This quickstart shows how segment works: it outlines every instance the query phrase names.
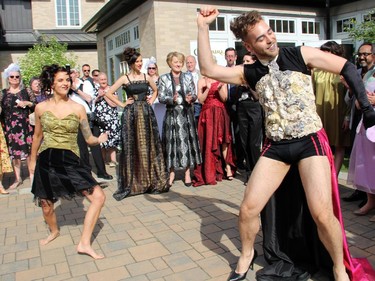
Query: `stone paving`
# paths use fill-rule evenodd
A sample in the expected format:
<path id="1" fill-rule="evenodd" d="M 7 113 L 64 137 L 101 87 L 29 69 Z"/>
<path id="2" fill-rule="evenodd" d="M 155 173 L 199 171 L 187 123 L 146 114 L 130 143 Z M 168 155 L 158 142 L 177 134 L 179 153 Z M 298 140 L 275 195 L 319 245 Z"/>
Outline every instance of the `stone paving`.
<path id="1" fill-rule="evenodd" d="M 46 246 L 40 246 L 38 241 L 47 236 L 47 228 L 43 220 L 41 210 L 33 204 L 30 189 L 30 183 L 27 178 L 18 189 L 0 197 L 1 214 L 0 237 L 0 280 L 6 281 L 53 280 L 106 280 L 159 281 L 192 280 L 196 281 L 213 280 L 217 281 L 226 280 L 239 255 L 240 240 L 237 225 L 238 208 L 243 195 L 244 187 L 241 175 L 232 181 L 223 181 L 215 186 L 185 187 L 181 180 L 183 175 L 178 175 L 175 183 L 169 193 L 158 195 L 141 195 L 130 197 L 118 202 L 111 197 L 116 188 L 116 180 L 107 181 L 108 187 L 104 189 L 107 200 L 94 231 L 93 246 L 96 251 L 103 254 L 107 257 L 101 260 L 94 260 L 87 256 L 77 254 L 75 249 L 80 237 L 87 201 L 81 197 L 71 201 L 63 200 L 55 206 L 62 235 Z M 342 202 L 343 215 L 352 255 L 356 257 L 367 257 L 375 268 L 375 225 L 368 220 L 374 213 L 359 218 L 351 213 L 359 202 L 351 203 Z M 257 238 L 256 247 L 261 256 L 255 262 L 255 271 L 264 265 L 260 234 Z M 341 197 L 350 194 L 353 190 L 340 179 Z M 325 281 L 329 280 L 319 272 L 309 280 Z M 255 273 L 250 271 L 246 280 L 254 280 Z M 5 176 L 3 185 L 8 186 L 12 179 Z M 116 169 L 107 167 L 107 171 L 115 176 Z"/>

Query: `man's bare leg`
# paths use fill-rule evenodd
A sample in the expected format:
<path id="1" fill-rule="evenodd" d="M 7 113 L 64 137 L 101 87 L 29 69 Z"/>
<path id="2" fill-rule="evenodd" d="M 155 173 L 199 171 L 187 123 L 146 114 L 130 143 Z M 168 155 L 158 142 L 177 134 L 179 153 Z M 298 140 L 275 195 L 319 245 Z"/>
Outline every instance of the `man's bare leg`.
<path id="1" fill-rule="evenodd" d="M 264 157 L 260 157 L 253 171 L 249 180 L 245 191 L 244 198 L 241 204 L 239 218 L 239 229 L 242 247 L 240 257 L 235 272 L 240 274 L 246 272 L 248 269 L 252 259 L 254 251 L 254 243 L 256 235 L 259 230 L 259 214 L 271 196 L 276 190 L 289 170 L 290 166 L 282 162 Z"/>
<path id="2" fill-rule="evenodd" d="M 83 230 L 81 238 L 79 243 L 77 247 L 77 252 L 80 254 L 85 254 L 90 256 L 95 259 L 101 259 L 105 256 L 97 254 L 92 248 L 91 243 L 91 236 L 105 201 L 105 194 L 99 186 L 95 186 L 92 194 L 85 194 L 89 201 L 91 202 L 86 214 L 84 221 Z"/>
<path id="3" fill-rule="evenodd" d="M 299 169 L 301 178 L 304 188 L 310 212 L 317 226 L 319 237 L 325 247 L 330 255 L 334 265 L 333 270 L 336 281 L 348 281 L 349 279 L 344 265 L 343 248 L 343 233 L 338 219 L 334 216 L 332 202 L 332 196 L 331 171 L 327 157 L 323 156 L 314 156 L 301 160 L 299 163 Z"/>
<path id="4" fill-rule="evenodd" d="M 41 202 L 43 214 L 44 219 L 48 226 L 50 231 L 50 233 L 46 238 L 39 241 L 40 245 L 45 245 L 49 243 L 58 237 L 60 233 L 59 232 L 59 227 L 58 229 L 56 214 L 54 208 L 54 203 L 51 202 L 47 200 L 42 199 Z"/>

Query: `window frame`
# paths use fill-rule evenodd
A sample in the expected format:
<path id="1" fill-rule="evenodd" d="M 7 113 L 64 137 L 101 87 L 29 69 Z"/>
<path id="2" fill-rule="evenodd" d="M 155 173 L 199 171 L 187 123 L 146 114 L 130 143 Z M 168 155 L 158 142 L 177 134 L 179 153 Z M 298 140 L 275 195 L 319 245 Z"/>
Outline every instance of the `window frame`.
<path id="1" fill-rule="evenodd" d="M 70 5 L 70 1 L 68 0 L 55 0 L 55 5 L 56 27 L 67 28 L 80 28 L 82 24 L 81 13 L 81 1 L 77 0 L 74 0 L 78 11 L 75 12 L 74 9 L 75 7 Z M 73 15 L 77 14 L 77 18 L 78 24 L 76 25 L 72 25 L 72 20 L 74 20 L 75 19 L 71 17 L 72 13 Z M 66 11 L 61 11 L 61 16 L 59 12 L 58 2 L 60 2 L 62 7 L 65 6 L 65 10 Z M 64 13 L 65 12 L 65 18 L 61 17 Z M 66 21 L 66 24 L 64 24 L 64 21 Z M 61 24 L 59 23 L 62 22 Z"/>

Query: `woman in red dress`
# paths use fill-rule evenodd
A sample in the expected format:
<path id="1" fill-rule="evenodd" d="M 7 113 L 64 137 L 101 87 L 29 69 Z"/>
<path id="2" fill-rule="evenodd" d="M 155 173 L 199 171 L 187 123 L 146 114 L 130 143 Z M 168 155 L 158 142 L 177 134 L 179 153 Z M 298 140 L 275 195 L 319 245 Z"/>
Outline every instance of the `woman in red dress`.
<path id="1" fill-rule="evenodd" d="M 201 148 L 203 164 L 197 165 L 194 171 L 195 179 L 193 183 L 195 187 L 203 185 L 215 185 L 217 181 L 221 181 L 223 177 L 232 181 L 235 170 L 235 166 L 232 151 L 232 138 L 230 126 L 230 119 L 225 106 L 225 103 L 228 97 L 228 91 L 227 84 L 206 77 L 202 77 L 198 82 L 198 101 L 203 104 L 202 110 L 198 122 L 198 135 Z"/>

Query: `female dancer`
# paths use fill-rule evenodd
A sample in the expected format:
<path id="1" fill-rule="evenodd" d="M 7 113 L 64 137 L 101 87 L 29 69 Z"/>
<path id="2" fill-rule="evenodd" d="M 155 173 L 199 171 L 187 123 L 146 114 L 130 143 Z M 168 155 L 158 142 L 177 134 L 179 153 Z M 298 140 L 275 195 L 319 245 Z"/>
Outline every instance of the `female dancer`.
<path id="1" fill-rule="evenodd" d="M 120 106 L 125 108 L 122 115 L 121 147 L 121 152 L 119 160 L 119 168 L 118 189 L 112 196 L 117 200 L 121 200 L 130 195 L 134 195 L 144 193 L 156 193 L 167 192 L 169 189 L 161 144 L 156 119 L 151 106 L 158 94 L 156 86 L 153 80 L 141 72 L 142 66 L 142 56 L 133 48 L 126 48 L 124 51 L 124 57 L 130 68 L 129 74 L 121 76 L 109 89 L 106 93 L 105 96 Z M 121 85 L 126 92 L 127 98 L 126 103 L 120 102 L 113 94 Z M 151 87 L 153 92 L 149 97 L 149 87 Z"/>
<path id="2" fill-rule="evenodd" d="M 54 93 L 49 99 L 37 105 L 35 111 L 35 131 L 31 153 L 30 166 L 35 175 L 32 187 L 32 192 L 38 205 L 42 207 L 44 218 L 50 229 L 50 235 L 39 243 L 44 246 L 59 236 L 56 214 L 54 210 L 54 204 L 60 197 L 71 198 L 77 195 L 84 195 L 91 202 L 85 217 L 81 239 L 77 247 L 77 253 L 86 254 L 95 259 L 100 259 L 104 257 L 92 249 L 90 240 L 94 228 L 105 200 L 105 195 L 99 185 L 87 170 L 80 164 L 77 137 L 79 127 L 82 132 L 86 141 L 90 145 L 97 145 L 107 140 L 107 134 L 102 134 L 97 138 L 92 135 L 87 119 L 86 111 L 83 107 L 70 99 L 68 95 L 71 85 L 71 80 L 67 69 L 56 65 L 44 66 L 40 79 L 44 92 Z M 38 150 L 39 155 L 37 160 Z"/>
<path id="3" fill-rule="evenodd" d="M 194 113 L 192 104 L 197 98 L 194 84 L 192 76 L 182 72 L 185 58 L 183 54 L 176 52 L 172 52 L 167 55 L 166 61 L 171 69 L 171 72 L 162 75 L 159 80 L 159 102 L 166 104 L 167 111 L 164 119 L 162 139 L 166 158 L 167 168 L 170 172 L 169 185 L 173 183 L 175 176 L 175 169 L 185 169 L 185 178 L 184 182 L 185 186 L 191 186 L 190 168 L 202 163 L 196 128 L 194 120 Z"/>
<path id="4" fill-rule="evenodd" d="M 198 186 L 206 184 L 214 185 L 224 177 L 232 181 L 235 168 L 231 147 L 232 147 L 232 140 L 229 115 L 224 104 L 228 97 L 227 85 L 216 80 L 211 79 L 207 77 L 203 77 L 198 82 L 198 97 L 199 101 L 203 106 L 199 117 L 198 126 L 198 135 L 202 153 L 203 163 L 195 168 L 194 173 L 195 178 L 193 186 Z"/>

